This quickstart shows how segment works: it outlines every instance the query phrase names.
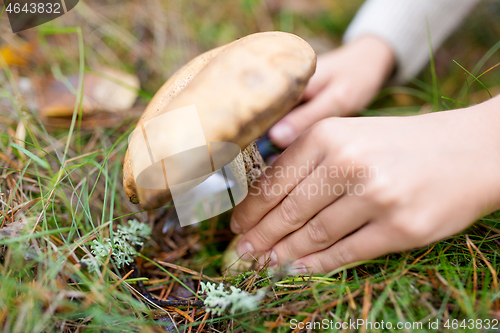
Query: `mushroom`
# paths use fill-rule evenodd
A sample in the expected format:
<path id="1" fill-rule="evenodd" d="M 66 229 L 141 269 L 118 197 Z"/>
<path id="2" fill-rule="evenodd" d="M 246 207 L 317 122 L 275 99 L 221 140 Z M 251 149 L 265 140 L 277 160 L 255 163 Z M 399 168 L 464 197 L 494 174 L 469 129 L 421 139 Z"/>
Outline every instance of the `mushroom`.
<path id="1" fill-rule="evenodd" d="M 158 91 L 146 109 L 130 139 L 124 163 L 124 190 L 131 203 L 140 204 L 145 209 L 155 209 L 167 203 L 172 199 L 170 181 L 160 188 L 145 188 L 137 185 L 137 173 L 145 168 L 136 166 L 148 159 L 144 156 L 145 145 L 140 143 L 145 124 L 155 122 L 153 118 L 162 116 L 172 111 L 188 110 L 188 106 L 195 105 L 206 142 L 227 142 L 235 144 L 242 150 L 246 173 L 250 181 L 260 174 L 254 170 L 264 167 L 264 163 L 254 142 L 266 132 L 269 128 L 290 111 L 297 102 L 310 77 L 314 73 L 316 62 L 316 55 L 307 42 L 295 35 L 282 32 L 265 32 L 250 35 L 204 53 L 193 59 L 173 75 Z M 169 125 L 166 134 L 157 129 L 158 134 L 155 138 L 156 150 L 168 149 L 169 142 L 164 141 L 174 139 L 180 142 L 190 139 L 191 134 L 182 126 Z M 202 163 L 197 160 L 176 169 L 182 179 L 182 173 L 191 172 L 190 166 Z M 210 145 L 211 154 L 223 154 L 227 147 L 223 145 Z"/>

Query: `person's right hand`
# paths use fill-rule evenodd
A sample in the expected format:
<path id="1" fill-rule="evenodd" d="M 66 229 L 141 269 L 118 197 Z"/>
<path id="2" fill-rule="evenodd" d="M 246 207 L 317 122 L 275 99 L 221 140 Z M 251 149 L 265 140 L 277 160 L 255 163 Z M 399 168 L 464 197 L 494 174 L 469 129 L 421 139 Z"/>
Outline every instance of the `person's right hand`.
<path id="1" fill-rule="evenodd" d="M 235 248 L 244 261 L 258 258 L 261 265 L 269 259 L 269 267 L 291 267 L 291 273 L 326 273 L 352 263 L 373 259 L 386 254 L 421 247 L 461 232 L 475 220 L 500 208 L 500 95 L 484 103 L 467 108 L 408 117 L 368 117 L 346 118 L 331 117 L 320 121 L 302 134 L 263 172 L 258 181 L 250 184 L 248 196 L 235 208 L 231 222 L 232 232 L 244 234 Z"/>
<path id="2" fill-rule="evenodd" d="M 302 99 L 305 103 L 297 107 L 270 129 L 269 136 L 272 142 L 280 148 L 284 148 L 291 144 L 301 133 L 320 120 L 334 116 L 349 116 L 355 114 L 368 105 L 377 93 L 393 69 L 395 60 L 392 49 L 381 39 L 371 36 L 365 36 L 318 57 L 316 72 L 310 80 L 303 94 Z"/>

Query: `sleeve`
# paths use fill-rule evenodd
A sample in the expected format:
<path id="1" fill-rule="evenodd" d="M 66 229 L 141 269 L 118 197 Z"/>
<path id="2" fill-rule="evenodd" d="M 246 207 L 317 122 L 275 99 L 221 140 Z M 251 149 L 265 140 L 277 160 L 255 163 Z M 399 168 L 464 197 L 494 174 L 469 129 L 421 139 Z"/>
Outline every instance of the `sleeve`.
<path id="1" fill-rule="evenodd" d="M 437 49 L 472 9 L 479 0 L 368 0 L 362 6 L 349 26 L 344 36 L 344 42 L 352 41 L 363 35 L 374 35 L 386 41 L 394 50 L 397 61 L 397 67 L 394 78 L 397 83 L 403 83 L 418 74 L 428 61 L 430 56 L 427 28 L 428 23 L 433 50 Z"/>

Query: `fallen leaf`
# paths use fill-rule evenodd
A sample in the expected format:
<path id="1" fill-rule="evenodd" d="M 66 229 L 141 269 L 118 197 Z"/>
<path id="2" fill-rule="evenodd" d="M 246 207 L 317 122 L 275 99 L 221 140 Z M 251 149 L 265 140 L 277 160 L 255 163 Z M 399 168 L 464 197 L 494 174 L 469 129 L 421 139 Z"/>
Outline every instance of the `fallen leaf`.
<path id="1" fill-rule="evenodd" d="M 90 73 L 84 74 L 83 82 L 84 80 L 82 107 L 84 116 L 98 111 L 113 112 L 118 112 L 127 110 L 131 108 L 138 96 L 137 91 L 140 85 L 137 76 L 113 69 L 109 68 L 101 68 L 95 73 Z M 79 76 L 74 75 L 67 78 L 67 82 L 62 82 L 58 81 L 53 78 L 49 79 L 47 83 L 42 85 L 44 87 L 40 93 L 40 111 L 43 117 L 58 117 L 71 116 L 74 111 L 75 104 L 77 101 L 77 91 Z"/>
<path id="2" fill-rule="evenodd" d="M 8 66 L 15 65 L 22 66 L 27 65 L 28 59 L 34 49 L 33 45 L 27 42 L 20 42 L 13 44 L 5 44 L 0 47 L 0 53 L 3 57 L 6 62 Z"/>
<path id="3" fill-rule="evenodd" d="M 96 111 L 89 116 L 84 116 L 80 124 L 81 129 L 109 128 L 113 128 L 126 121 L 126 123 L 137 122 L 144 110 L 144 106 L 135 106 L 125 112 L 116 113 Z M 43 118 L 44 124 L 49 131 L 51 131 L 70 128 L 71 124 L 71 116 L 67 116 L 65 117 L 51 117 Z"/>

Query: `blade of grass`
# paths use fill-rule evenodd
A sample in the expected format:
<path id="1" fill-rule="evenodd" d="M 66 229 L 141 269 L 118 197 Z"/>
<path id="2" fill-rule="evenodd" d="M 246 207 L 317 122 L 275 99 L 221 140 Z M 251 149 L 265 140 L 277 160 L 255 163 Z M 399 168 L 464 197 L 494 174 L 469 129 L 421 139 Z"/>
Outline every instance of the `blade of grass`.
<path id="1" fill-rule="evenodd" d="M 434 111 L 438 111 L 439 109 L 439 101 L 438 84 L 436 70 L 435 66 L 434 55 L 431 37 L 430 29 L 428 21 L 426 19 L 427 34 L 428 38 L 428 42 L 430 54 L 430 68 L 432 79 L 433 102 L 434 106 Z"/>
<path id="2" fill-rule="evenodd" d="M 474 75 L 479 72 L 479 71 L 484 65 L 491 57 L 492 55 L 500 49 L 500 41 L 499 41 L 493 45 L 477 63 L 474 67 L 472 71 L 472 72 Z"/>
<path id="3" fill-rule="evenodd" d="M 50 165 L 45 161 L 40 158 L 31 152 L 22 147 L 15 143 L 11 142 L 10 145 L 12 147 L 22 152 L 39 165 L 43 168 L 47 170 L 51 169 L 50 168 Z"/>
<path id="4" fill-rule="evenodd" d="M 467 104 L 463 103 L 451 98 L 445 96 L 441 96 L 441 98 L 455 103 L 465 107 L 469 106 Z"/>
<path id="5" fill-rule="evenodd" d="M 79 53 L 79 75 L 77 91 L 77 96 L 67 140 L 63 156 L 61 162 L 62 165 L 64 165 L 71 141 L 73 132 L 75 127 L 76 120 L 83 103 L 83 90 L 84 80 L 85 58 L 83 38 L 81 27 L 65 28 L 46 27 L 39 30 L 42 35 L 63 34 L 76 34 L 78 39 Z"/>
<path id="6" fill-rule="evenodd" d="M 486 86 L 475 76 L 466 69 L 455 60 L 452 61 L 456 64 L 463 70 L 473 78 L 474 78 L 474 81 L 472 82 L 476 81 L 485 89 L 490 97 L 491 98 L 492 96 L 490 92 Z"/>

